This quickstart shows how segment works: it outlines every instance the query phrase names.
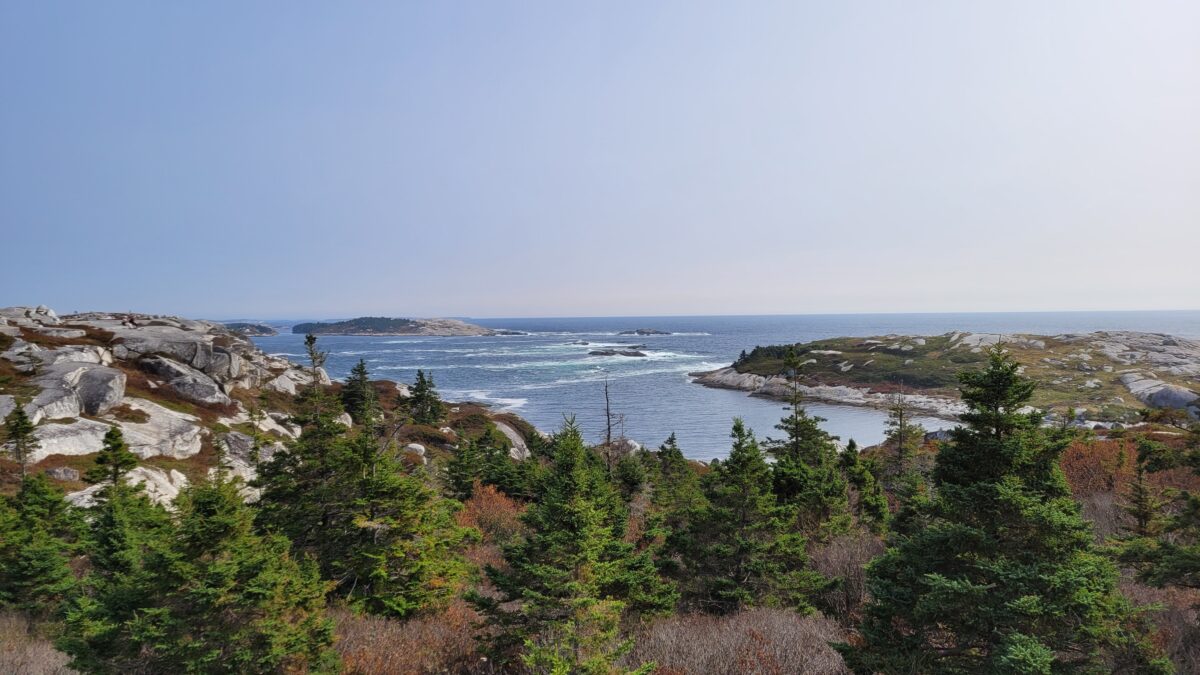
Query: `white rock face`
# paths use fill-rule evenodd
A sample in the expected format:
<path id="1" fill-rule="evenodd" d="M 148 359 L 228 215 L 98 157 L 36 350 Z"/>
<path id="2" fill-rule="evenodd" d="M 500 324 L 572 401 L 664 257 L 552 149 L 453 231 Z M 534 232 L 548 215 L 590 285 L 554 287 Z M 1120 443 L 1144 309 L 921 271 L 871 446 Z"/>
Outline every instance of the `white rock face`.
<path id="1" fill-rule="evenodd" d="M 68 424 L 52 423 L 44 423 L 37 426 L 34 431 L 34 435 L 39 445 L 30 458 L 31 463 L 35 463 L 51 455 L 79 456 L 99 452 L 103 444 L 103 438 L 111 426 L 103 423 L 85 419 L 80 419 Z"/>
<path id="2" fill-rule="evenodd" d="M 14 397 L 10 395 L 0 395 L 0 420 L 6 418 L 16 407 L 16 402 Z"/>
<path id="3" fill-rule="evenodd" d="M 511 426 L 505 422 L 498 420 L 491 420 L 497 429 L 509 439 L 511 446 L 509 453 L 511 458 L 520 461 L 528 459 L 531 454 L 529 449 L 526 443 L 520 434 Z"/>
<path id="4" fill-rule="evenodd" d="M 194 416 L 172 410 L 147 400 L 127 397 L 123 400 L 123 404 L 134 410 L 144 413 L 150 418 L 143 423 L 112 420 L 121 427 L 130 451 L 142 458 L 163 455 L 176 458 L 187 458 L 199 453 L 202 447 L 202 434 L 206 432 L 199 424 L 200 420 Z"/>
<path id="5" fill-rule="evenodd" d="M 155 467 L 137 466 L 126 475 L 126 482 L 131 485 L 143 484 L 146 495 L 154 502 L 166 506 L 170 506 L 184 487 L 188 484 L 187 478 L 181 472 L 172 469 L 168 472 Z M 72 504 L 81 508 L 89 508 L 95 505 L 96 494 L 103 488 L 104 484 L 96 484 L 82 490 L 67 494 L 66 499 Z"/>

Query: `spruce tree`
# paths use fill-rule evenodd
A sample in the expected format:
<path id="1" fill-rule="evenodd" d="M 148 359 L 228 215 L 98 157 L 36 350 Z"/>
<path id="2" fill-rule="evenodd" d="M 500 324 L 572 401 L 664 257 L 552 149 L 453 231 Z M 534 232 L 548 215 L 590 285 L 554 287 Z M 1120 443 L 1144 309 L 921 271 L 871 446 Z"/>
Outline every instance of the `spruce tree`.
<path id="1" fill-rule="evenodd" d="M 853 505 L 857 520 L 873 532 L 880 532 L 885 528 L 890 516 L 888 501 L 880 477 L 881 471 L 876 462 L 862 457 L 856 443 L 851 440 L 841 454 L 842 469 L 854 491 Z"/>
<path id="2" fill-rule="evenodd" d="M 649 550 L 638 551 L 624 539 L 628 510 L 607 479 L 603 461 L 583 444 L 579 429 L 570 423 L 554 439 L 554 462 L 540 485 L 540 500 L 532 504 L 522 517 L 529 534 L 504 548 L 505 569 L 488 566 L 485 572 L 500 597 L 472 596 L 491 626 L 490 652 L 502 663 L 510 663 L 517 653 L 524 650 L 527 664 L 557 672 L 593 672 L 617 658 L 627 645 L 618 639 L 614 627 L 622 617 L 667 613 L 677 599 L 673 587 L 658 576 Z"/>
<path id="3" fill-rule="evenodd" d="M 440 422 L 445 413 L 444 406 L 439 398 L 431 375 L 427 376 L 423 370 L 418 370 L 416 382 L 411 390 L 411 395 L 408 401 L 410 416 L 415 424 L 435 426 Z"/>
<path id="4" fill-rule="evenodd" d="M 862 644 L 839 647 L 856 672 L 920 672 L 924 673 L 1156 671 L 1164 667 L 1161 661 L 1153 663 L 1130 629 L 1129 607 L 1116 590 L 1117 570 L 1095 548 L 1092 533 L 1072 497 L 1057 460 L 1069 439 L 1058 432 L 1039 428 L 1040 414 L 1022 412 L 1035 385 L 1019 375 L 1017 362 L 999 347 L 990 351 L 988 368 L 960 375 L 962 396 L 969 409 L 938 457 L 933 478 L 937 495 L 919 513 L 920 524 L 893 536 L 889 550 L 869 566 L 868 586 L 872 597 L 861 626 Z"/>
<path id="5" fill-rule="evenodd" d="M 25 476 L 17 493 L 11 497 L 0 496 L 0 607 L 10 607 L 21 611 L 35 620 L 45 620 L 53 616 L 76 589 L 76 581 L 70 566 L 71 558 L 81 550 L 86 527 L 78 511 L 67 503 L 61 490 L 54 486 L 41 474 Z"/>
<path id="6" fill-rule="evenodd" d="M 343 537 L 337 537 L 342 552 L 328 564 L 330 576 L 338 580 L 339 596 L 372 613 L 403 618 L 448 600 L 457 591 L 467 572 L 460 551 L 472 532 L 456 525 L 453 519 L 454 503 L 441 498 L 420 476 L 408 474 L 391 447 L 382 446 L 372 434 L 361 431 L 350 439 L 357 463 L 347 469 L 362 477 L 353 488 L 353 499 L 348 529 Z"/>
<path id="7" fill-rule="evenodd" d="M 795 530 L 796 506 L 790 503 L 779 504 L 772 489 L 772 472 L 751 431 L 747 430 L 741 419 L 735 419 L 731 434 L 732 448 L 727 460 L 715 462 L 703 482 L 707 505 L 693 517 L 687 539 L 691 548 L 684 554 L 685 568 L 681 571 L 687 604 L 703 611 L 723 614 L 754 606 L 783 606 L 805 612 L 811 610 L 811 597 L 826 586 L 826 582 L 810 568 L 806 552 L 806 538 Z"/>
<path id="8" fill-rule="evenodd" d="M 1171 495 L 1172 512 L 1153 514 L 1154 508 L 1169 495 L 1155 494 L 1147 488 L 1142 505 L 1134 501 L 1135 517 L 1142 513 L 1144 535 L 1136 537 L 1122 545 L 1121 561 L 1136 569 L 1141 580 L 1157 587 L 1172 586 L 1195 589 L 1200 588 L 1200 494 L 1184 491 Z M 1184 448 L 1176 448 L 1160 442 L 1144 439 L 1139 444 L 1139 468 L 1149 472 L 1186 468 L 1200 476 L 1200 424 L 1193 424 Z"/>
<path id="9" fill-rule="evenodd" d="M 790 371 L 791 390 L 787 416 L 775 427 L 786 434 L 786 438 L 768 441 L 764 449 L 776 459 L 772 467 L 773 489 L 781 504 L 794 507 L 797 525 L 803 533 L 827 536 L 847 531 L 851 525 L 847 481 L 840 468 L 835 439 L 819 427 L 824 418 L 809 415 L 804 408 L 798 382 L 799 361 L 793 350 L 789 348 L 785 361 Z"/>
<path id="10" fill-rule="evenodd" d="M 34 426 L 21 406 L 17 406 L 6 418 L 4 426 L 5 433 L 3 447 L 13 460 L 19 464 L 21 478 L 25 477 L 28 463 L 30 458 L 39 446 L 38 442 L 34 434 Z"/>
<path id="11" fill-rule="evenodd" d="M 450 495 L 461 502 L 470 499 L 473 493 L 475 482 L 480 479 L 482 472 L 483 456 L 477 439 L 465 439 L 446 465 L 446 480 Z"/>
<path id="12" fill-rule="evenodd" d="M 84 475 L 85 480 L 94 483 L 103 483 L 111 487 L 121 483 L 126 474 L 137 466 L 138 460 L 137 456 L 130 452 L 119 427 L 113 426 L 107 430 L 103 440 L 103 445 L 95 461 L 95 466 L 87 471 Z"/>
<path id="13" fill-rule="evenodd" d="M 147 498 L 141 485 L 128 485 L 119 473 L 113 481 L 97 493 L 95 505 L 91 507 L 90 534 L 87 547 L 89 571 L 80 583 L 81 591 L 68 606 L 63 634 L 58 641 L 59 648 L 73 657 L 72 667 L 85 672 L 108 673 L 147 672 L 148 667 L 140 646 L 132 636 L 144 614 L 165 591 L 147 568 L 147 561 L 167 550 L 173 537 L 174 529 L 167 511 Z M 120 457 L 119 444 L 113 443 L 108 447 L 112 457 Z M 119 466 L 122 462 L 112 462 L 107 467 Z M 104 476 L 113 476 L 111 472 L 101 471 Z M 105 481 L 114 479 L 95 476 Z"/>
<path id="14" fill-rule="evenodd" d="M 253 533 L 253 514 L 241 498 L 240 485 L 218 470 L 215 476 L 187 487 L 176 501 L 178 516 L 169 536 L 147 552 L 136 575 L 139 588 L 125 584 L 126 593 L 109 592 L 97 595 L 71 618 L 63 647 L 76 656 L 75 666 L 93 672 L 165 672 L 220 673 L 336 672 L 336 655 L 331 651 L 332 623 L 323 616 L 325 587 L 312 563 L 299 563 L 290 556 L 288 540 L 276 535 L 260 536 Z M 119 632 L 120 645 L 101 642 L 97 629 Z"/>
<path id="15" fill-rule="evenodd" d="M 341 399 L 345 411 L 350 414 L 355 423 L 361 425 L 369 423 L 373 423 L 379 412 L 377 394 L 370 381 L 366 362 L 361 359 L 352 369 L 341 392 Z"/>

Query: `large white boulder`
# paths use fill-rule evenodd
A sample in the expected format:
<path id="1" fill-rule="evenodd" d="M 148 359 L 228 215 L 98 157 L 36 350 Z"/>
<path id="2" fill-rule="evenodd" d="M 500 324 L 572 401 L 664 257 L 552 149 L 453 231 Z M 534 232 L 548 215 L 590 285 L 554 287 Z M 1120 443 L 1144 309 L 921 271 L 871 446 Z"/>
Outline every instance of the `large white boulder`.
<path id="1" fill-rule="evenodd" d="M 175 411 L 145 399 L 127 397 L 121 402 L 128 408 L 141 413 L 147 418 L 145 422 L 118 421 L 110 417 L 121 429 L 131 452 L 143 458 L 161 455 L 177 458 L 186 458 L 198 454 L 202 447 L 202 436 L 204 432 L 199 419 L 194 416 Z"/>
<path id="2" fill-rule="evenodd" d="M 177 497 L 179 493 L 188 483 L 186 476 L 177 470 L 166 471 L 157 467 L 137 466 L 126 475 L 126 482 L 131 485 L 142 485 L 148 497 L 156 503 L 169 507 Z M 80 508 L 88 508 L 94 506 L 97 493 L 104 488 L 104 484 L 96 484 L 82 490 L 67 494 L 67 501 Z"/>
<path id="3" fill-rule="evenodd" d="M 86 419 L 79 419 L 67 424 L 48 422 L 35 427 L 34 435 L 39 445 L 30 458 L 30 463 L 36 463 L 51 455 L 80 456 L 99 452 L 103 445 L 103 438 L 110 428 L 108 424 Z"/>

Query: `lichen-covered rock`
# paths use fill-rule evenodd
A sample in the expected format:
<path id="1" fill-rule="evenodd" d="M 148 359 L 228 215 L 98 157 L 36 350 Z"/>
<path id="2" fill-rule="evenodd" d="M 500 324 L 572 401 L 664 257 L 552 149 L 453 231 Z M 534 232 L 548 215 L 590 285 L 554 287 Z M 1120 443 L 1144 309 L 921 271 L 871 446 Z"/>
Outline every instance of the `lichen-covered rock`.
<path id="1" fill-rule="evenodd" d="M 46 469 L 44 473 L 51 478 L 64 481 L 78 481 L 81 476 L 80 472 L 75 468 L 59 466 Z"/>

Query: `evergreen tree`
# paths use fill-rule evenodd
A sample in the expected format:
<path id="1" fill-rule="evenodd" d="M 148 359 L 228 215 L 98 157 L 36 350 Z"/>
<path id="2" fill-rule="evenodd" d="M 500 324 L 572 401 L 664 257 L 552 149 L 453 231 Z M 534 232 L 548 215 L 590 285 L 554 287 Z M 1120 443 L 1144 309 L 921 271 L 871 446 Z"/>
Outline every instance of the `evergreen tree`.
<path id="1" fill-rule="evenodd" d="M 887 431 L 883 445 L 887 458 L 884 468 L 888 479 L 888 485 L 902 505 L 916 497 L 927 493 L 926 477 L 917 466 L 917 455 L 924 439 L 925 431 L 922 426 L 912 423 L 912 410 L 903 394 L 897 394 L 893 399 L 886 425 Z"/>
<path id="2" fill-rule="evenodd" d="M 82 606 L 93 621 L 74 616 L 64 646 L 76 656 L 76 666 L 95 672 L 275 673 L 280 672 L 336 672 L 336 655 L 331 651 L 332 623 L 323 617 L 325 587 L 313 565 L 299 563 L 290 557 L 288 540 L 275 535 L 257 536 L 252 531 L 253 515 L 239 493 L 239 484 L 218 471 L 215 477 L 185 488 L 177 501 L 178 517 L 169 539 L 150 550 L 141 563 L 139 581 L 147 591 L 132 596 L 113 593 L 99 595 L 92 604 Z M 114 651 L 95 650 L 95 635 L 80 632 L 125 614 L 118 627 L 123 643 Z"/>
<path id="3" fill-rule="evenodd" d="M 70 566 L 71 559 L 81 548 L 85 526 L 80 514 L 65 501 L 63 493 L 39 473 L 23 477 L 18 493 L 11 497 L 0 496 L 0 607 L 16 608 L 36 620 L 46 620 L 58 610 L 77 586 Z"/>
<path id="4" fill-rule="evenodd" d="M 682 579 L 683 559 L 694 547 L 691 537 L 691 523 L 708 507 L 701 487 L 699 474 L 694 470 L 679 447 L 674 433 L 655 452 L 645 454 L 648 477 L 652 487 L 651 502 L 653 509 L 648 528 L 651 532 L 659 534 L 663 540 L 663 555 L 659 562 L 660 569 L 670 576 Z"/>
<path id="5" fill-rule="evenodd" d="M 365 361 L 361 359 L 352 369 L 341 392 L 342 404 L 346 412 L 350 414 L 355 423 L 361 425 L 373 423 L 379 412 L 377 394 L 370 381 L 367 367 Z"/>
<path id="6" fill-rule="evenodd" d="M 540 500 L 530 506 L 522 518 L 529 534 L 504 548 L 505 570 L 489 566 L 485 571 L 500 597 L 472 596 L 494 630 L 489 649 L 504 664 L 524 647 L 527 662 L 559 672 L 595 672 L 604 664 L 610 664 L 627 646 L 616 638 L 614 627 L 621 617 L 668 612 L 677 598 L 673 587 L 658 576 L 649 550 L 636 551 L 624 538 L 628 510 L 607 479 L 602 459 L 584 447 L 578 428 L 569 423 L 555 438 L 555 460 L 540 486 Z"/>
<path id="7" fill-rule="evenodd" d="M 140 646 L 132 636 L 143 614 L 164 592 L 147 568 L 147 560 L 166 551 L 173 537 L 174 529 L 166 510 L 150 501 L 142 491 L 142 485 L 131 486 L 124 482 L 122 473 L 100 491 L 92 508 L 88 553 L 89 571 L 81 583 L 81 592 L 68 607 L 64 631 L 58 643 L 59 648 L 73 657 L 72 667 L 85 672 L 108 673 L 147 672 Z M 121 445 L 114 442 L 110 447 L 110 453 Z M 120 466 L 119 461 L 107 466 Z M 119 451 L 110 456 L 119 457 Z"/>
<path id="8" fill-rule="evenodd" d="M 1117 571 L 1095 548 L 1090 527 L 1079 514 L 1057 460 L 1069 439 L 1058 432 L 1039 428 L 1039 414 L 1019 412 L 1032 395 L 1034 384 L 1019 375 L 1016 361 L 999 347 L 991 350 L 987 369 L 961 374 L 962 398 L 970 410 L 938 457 L 934 473 L 936 495 L 920 515 L 921 527 L 911 527 L 892 537 L 889 550 L 869 567 L 868 585 L 873 599 L 866 609 L 860 645 L 839 647 L 856 672 L 920 672 L 924 673 L 1114 671 L 1151 672 L 1164 669 L 1162 661 L 1152 663 L 1130 628 L 1129 607 L 1116 590 Z"/>
<path id="9" fill-rule="evenodd" d="M 339 581 L 339 596 L 373 613 L 403 618 L 443 602 L 456 592 L 467 571 L 460 552 L 471 531 L 457 526 L 453 520 L 453 503 L 443 499 L 418 476 L 407 474 L 390 448 L 382 448 L 372 434 L 361 432 L 350 439 L 358 462 L 352 469 L 362 477 L 355 487 L 349 529 L 339 543 L 342 553 L 328 564 L 331 577 Z"/>
<path id="10" fill-rule="evenodd" d="M 823 418 L 808 415 L 804 407 L 798 384 L 799 361 L 793 349 L 789 349 L 785 361 L 789 370 L 792 386 L 787 416 L 775 427 L 786 434 L 786 439 L 768 440 L 765 450 L 776 459 L 772 469 L 774 491 L 780 503 L 794 507 L 798 525 L 802 532 L 826 536 L 847 531 L 851 525 L 846 477 L 841 472 L 835 440 L 819 426 Z"/>
<path id="11" fill-rule="evenodd" d="M 416 382 L 411 390 L 411 396 L 408 401 L 410 415 L 414 423 L 423 425 L 436 426 L 445 414 L 443 405 L 436 391 L 432 375 L 426 376 L 423 370 L 418 370 Z"/>
<path id="12" fill-rule="evenodd" d="M 110 487 L 121 483 L 126 474 L 137 466 L 137 456 L 129 451 L 120 428 L 112 425 L 107 431 L 103 440 L 103 445 L 95 461 L 95 466 L 84 474 L 85 481 L 95 483 L 105 483 Z"/>
<path id="13" fill-rule="evenodd" d="M 841 454 L 842 469 L 854 491 L 854 507 L 856 518 L 874 532 L 881 532 L 885 527 L 890 515 L 889 506 L 880 476 L 881 472 L 875 462 L 863 458 L 855 442 L 851 440 Z"/>
<path id="14" fill-rule="evenodd" d="M 733 443 L 728 459 L 714 464 L 703 483 L 707 506 L 692 519 L 682 576 L 688 603 L 706 612 L 728 613 L 752 606 L 782 606 L 804 611 L 811 610 L 810 598 L 826 586 L 826 581 L 809 568 L 805 537 L 794 529 L 796 506 L 789 503 L 779 504 L 772 490 L 772 473 L 751 431 L 747 430 L 740 419 L 735 419 L 731 435 Z"/>
<path id="15" fill-rule="evenodd" d="M 461 443 L 448 463 L 446 477 L 450 495 L 461 502 L 470 499 L 473 493 L 475 481 L 479 480 L 482 475 L 483 454 L 479 446 L 479 441 L 474 439 L 466 439 Z"/>
<path id="16" fill-rule="evenodd" d="M 1171 495 L 1172 514 L 1152 513 L 1166 495 L 1155 495 L 1148 490 L 1140 505 L 1134 500 L 1134 515 L 1145 522 L 1139 524 L 1145 533 L 1122 545 L 1121 560 L 1135 568 L 1141 581 L 1160 587 L 1171 586 L 1196 589 L 1200 587 L 1200 495 L 1187 491 Z M 1200 423 L 1191 427 L 1186 447 L 1179 449 L 1156 441 L 1144 440 L 1139 444 L 1139 467 L 1151 472 L 1183 468 L 1188 468 L 1200 476 Z"/>
<path id="17" fill-rule="evenodd" d="M 34 426 L 21 406 L 16 406 L 12 412 L 5 419 L 5 434 L 3 447 L 14 461 L 20 465 L 20 474 L 23 479 L 26 475 L 26 468 L 30 458 L 40 445 L 34 435 Z"/>

